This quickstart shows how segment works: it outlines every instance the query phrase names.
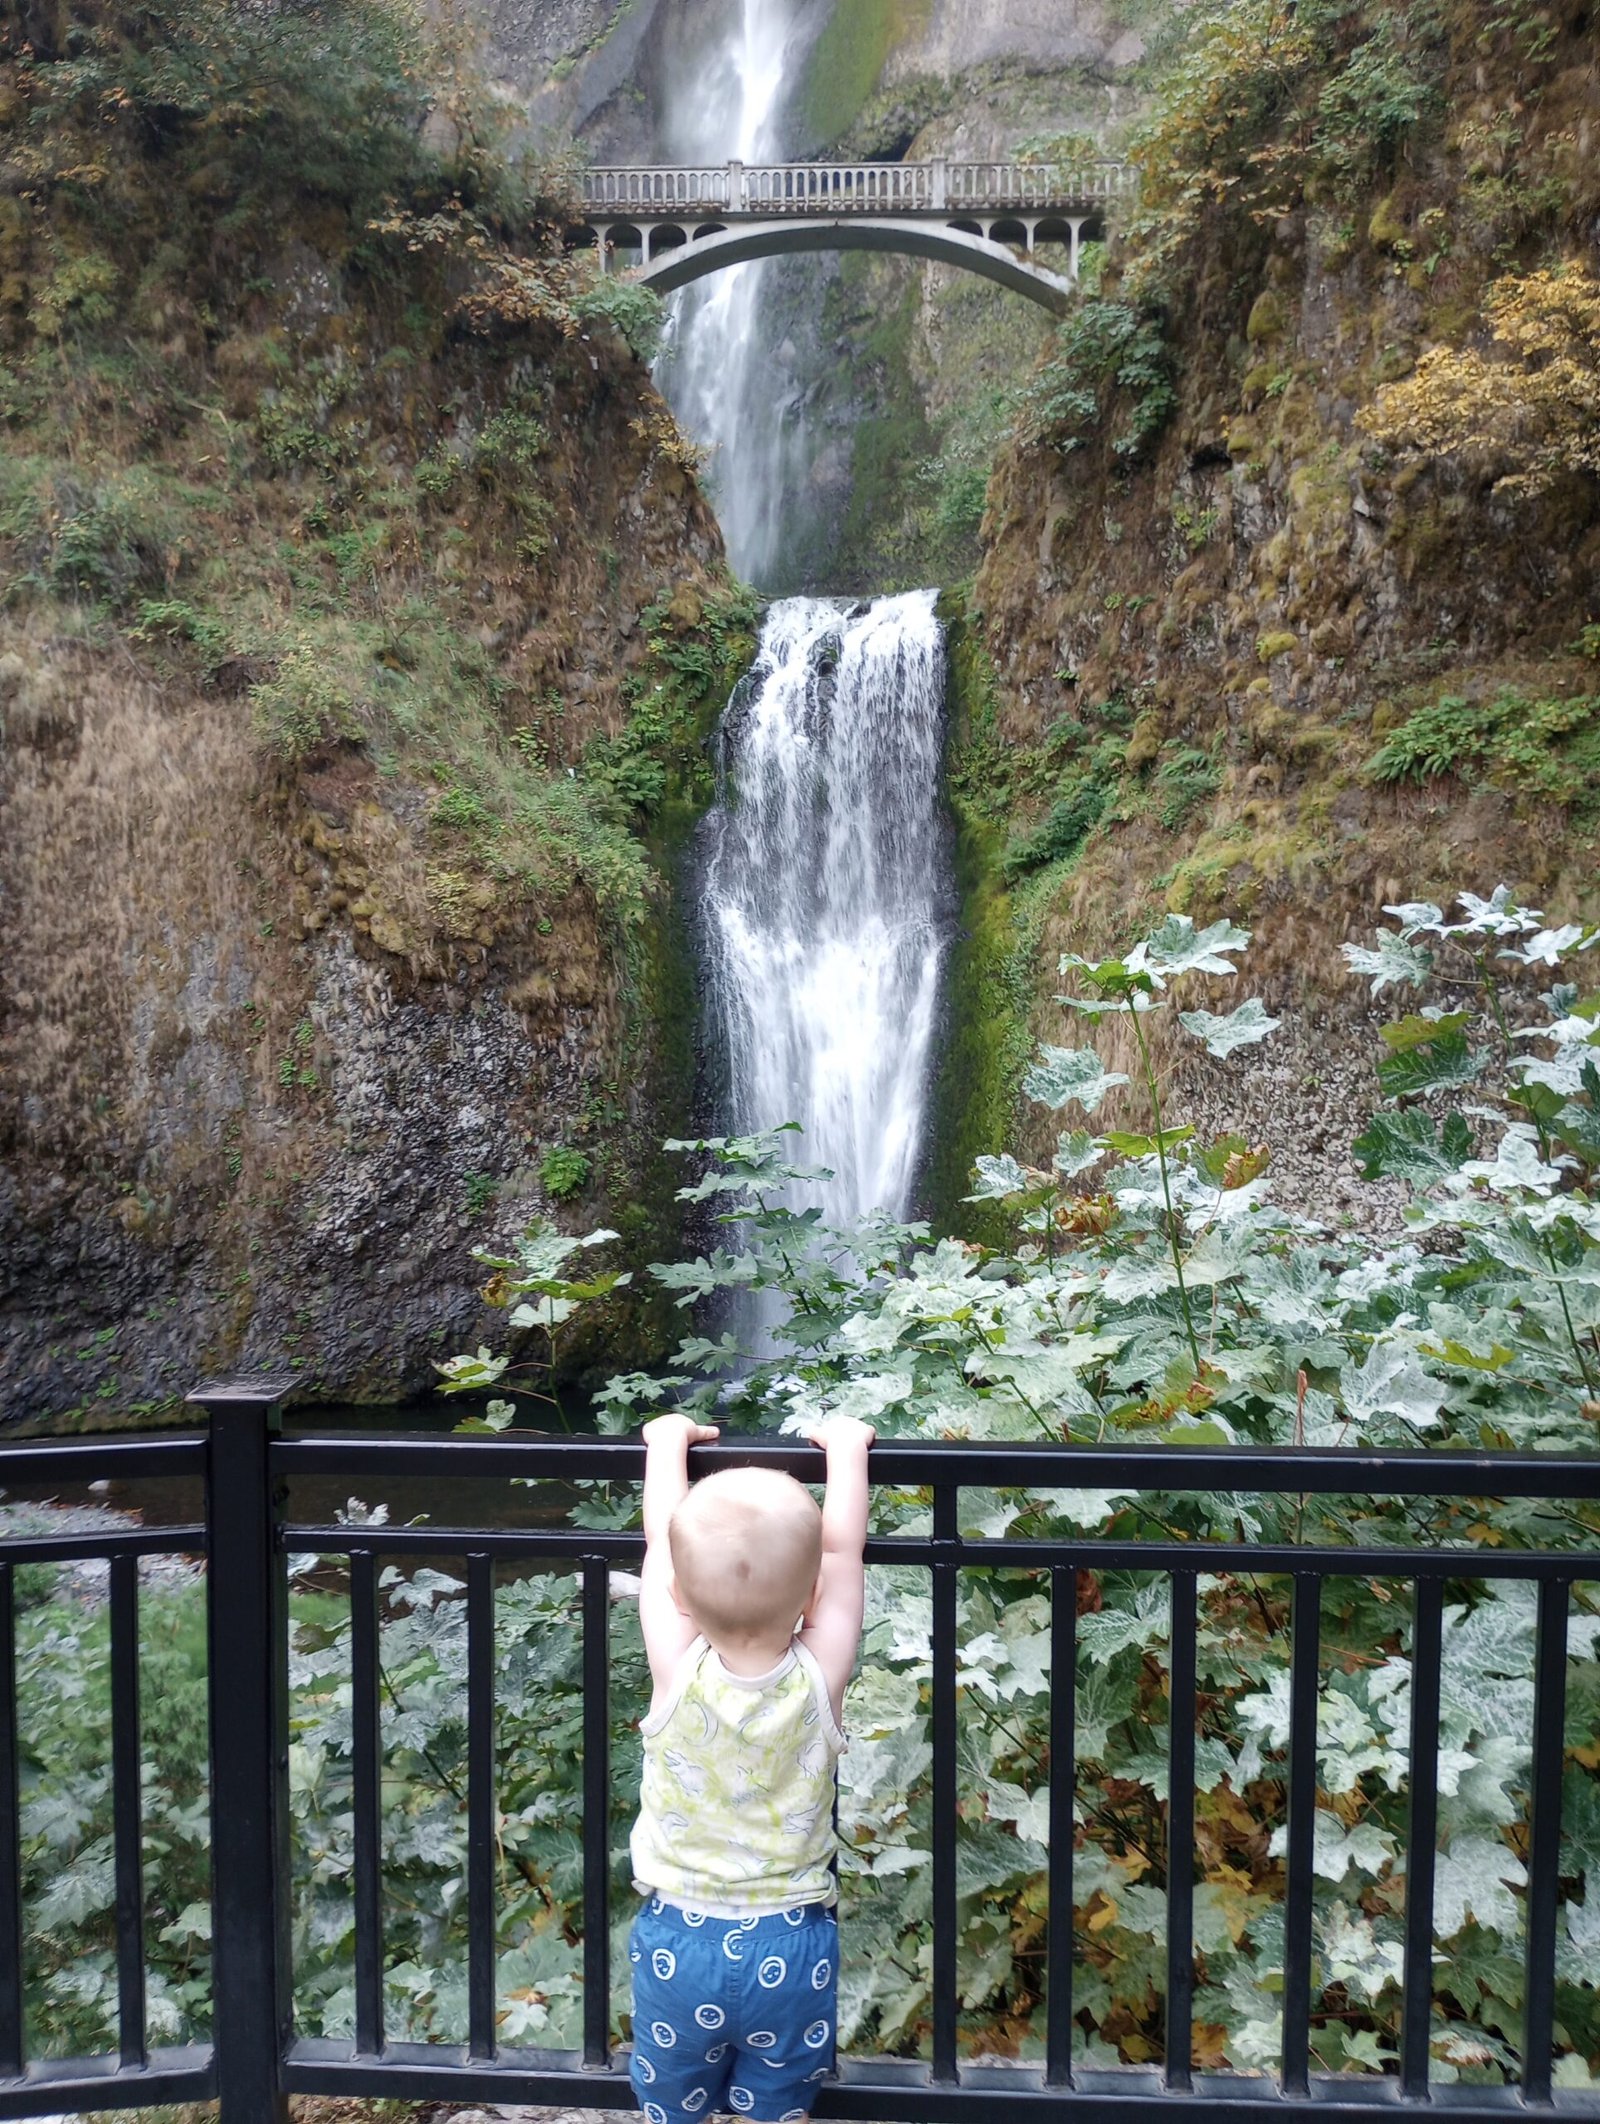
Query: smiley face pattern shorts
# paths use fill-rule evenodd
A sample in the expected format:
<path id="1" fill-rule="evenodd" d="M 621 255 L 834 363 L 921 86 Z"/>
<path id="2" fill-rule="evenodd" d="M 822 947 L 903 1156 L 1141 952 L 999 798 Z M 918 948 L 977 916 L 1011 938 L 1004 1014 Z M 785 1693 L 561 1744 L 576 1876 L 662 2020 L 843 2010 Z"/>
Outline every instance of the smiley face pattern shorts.
<path id="1" fill-rule="evenodd" d="M 634 1923 L 630 1944 L 633 1981 L 633 2057 L 630 2076 L 647 2124 L 693 2124 L 720 2111 L 765 2124 L 797 2124 L 808 2116 L 816 2086 L 832 2072 L 837 2011 L 838 1929 L 832 1910 L 816 1904 L 758 1918 L 730 1919 L 688 1912 L 652 1899 Z"/>

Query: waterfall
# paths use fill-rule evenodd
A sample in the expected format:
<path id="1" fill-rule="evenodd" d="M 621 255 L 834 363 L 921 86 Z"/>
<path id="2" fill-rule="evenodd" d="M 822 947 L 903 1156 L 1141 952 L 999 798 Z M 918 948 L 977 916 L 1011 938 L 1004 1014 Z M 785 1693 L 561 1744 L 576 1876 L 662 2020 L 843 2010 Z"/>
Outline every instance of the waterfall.
<path id="1" fill-rule="evenodd" d="M 844 600 L 788 599 L 770 608 L 755 667 L 730 702 L 720 731 L 718 801 L 704 823 L 700 904 L 712 1020 L 726 1060 L 732 1126 L 742 1132 L 799 1120 L 806 1132 L 801 1155 L 836 1172 L 820 1198 L 826 1221 L 839 1225 L 878 1207 L 901 1217 L 909 1211 L 919 1156 L 943 962 L 953 922 L 949 851 L 940 797 L 945 655 L 931 590 L 854 605 Z"/>
<path id="2" fill-rule="evenodd" d="M 673 297 L 656 379 L 688 435 L 711 450 L 707 479 L 733 567 L 750 581 L 768 580 L 780 549 L 786 498 L 799 474 L 804 442 L 797 409 L 761 332 L 764 283 L 769 281 L 768 263 L 733 266 Z M 793 79 L 793 58 L 803 38 L 800 0 L 736 0 L 736 19 L 722 48 L 707 53 L 705 68 L 681 93 L 665 127 L 669 151 L 686 162 L 759 161 L 781 158 L 781 92 Z"/>

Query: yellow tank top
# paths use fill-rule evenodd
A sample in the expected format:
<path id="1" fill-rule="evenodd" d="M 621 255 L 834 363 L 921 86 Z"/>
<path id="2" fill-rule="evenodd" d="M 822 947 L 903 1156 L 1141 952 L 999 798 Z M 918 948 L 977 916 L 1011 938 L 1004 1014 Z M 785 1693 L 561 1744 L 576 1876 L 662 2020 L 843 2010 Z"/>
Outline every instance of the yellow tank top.
<path id="1" fill-rule="evenodd" d="M 827 1686 L 812 1654 L 796 1640 L 775 1668 L 758 1677 L 734 1676 L 702 1636 L 684 1654 L 668 1697 L 640 1726 L 644 1749 L 640 1812 L 632 1836 L 632 1866 L 639 1891 L 711 1916 L 748 1916 L 833 1901 L 835 1765 L 847 1744 L 833 1717 Z"/>

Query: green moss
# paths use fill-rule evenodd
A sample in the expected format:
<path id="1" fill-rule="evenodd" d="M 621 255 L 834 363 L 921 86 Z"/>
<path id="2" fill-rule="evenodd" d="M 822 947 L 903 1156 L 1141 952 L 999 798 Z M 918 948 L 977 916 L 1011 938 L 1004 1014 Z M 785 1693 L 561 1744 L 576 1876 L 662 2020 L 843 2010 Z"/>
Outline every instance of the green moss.
<path id="1" fill-rule="evenodd" d="M 1005 830 L 982 794 L 989 781 L 983 764 L 999 743 L 995 725 L 996 676 L 988 654 L 959 594 L 946 593 L 939 610 L 946 623 L 949 654 L 949 783 L 956 833 L 956 876 L 961 926 L 947 974 L 945 1034 L 930 1116 L 931 1157 L 924 1184 L 928 1210 L 939 1229 L 991 1244 L 1004 1244 L 1008 1229 L 1000 1211 L 966 1203 L 974 1160 L 1011 1142 L 1020 1079 L 1030 1053 L 1031 954 L 1016 918 L 1015 902 L 1002 877 Z"/>
<path id="2" fill-rule="evenodd" d="M 837 142 L 855 122 L 878 85 L 891 52 L 926 26 L 932 0 L 839 0 L 811 50 L 796 102 L 803 126 L 819 148 Z"/>
<path id="3" fill-rule="evenodd" d="M 629 729 L 645 733 L 662 772 L 662 788 L 641 822 L 646 852 L 656 882 L 651 919 L 631 938 L 624 971 L 625 1026 L 613 1084 L 596 1105 L 591 1151 L 604 1195 L 624 1207 L 607 1211 L 634 1262 L 671 1258 L 681 1246 L 683 1211 L 675 1195 L 684 1178 L 680 1162 L 662 1149 L 663 1140 L 695 1133 L 699 1010 L 697 959 L 685 886 L 693 835 L 715 792 L 705 745 L 731 694 L 755 659 L 757 606 L 743 586 L 733 585 L 724 597 L 704 601 L 698 619 L 678 630 L 663 604 L 645 615 L 651 629 L 653 676 L 643 691 Z M 619 1368 L 665 1365 L 686 1327 L 671 1293 L 647 1276 L 638 1276 L 611 1300 L 596 1339 L 572 1351 L 572 1379 L 591 1388 Z M 690 606 L 674 599 L 680 620 L 687 620 Z"/>

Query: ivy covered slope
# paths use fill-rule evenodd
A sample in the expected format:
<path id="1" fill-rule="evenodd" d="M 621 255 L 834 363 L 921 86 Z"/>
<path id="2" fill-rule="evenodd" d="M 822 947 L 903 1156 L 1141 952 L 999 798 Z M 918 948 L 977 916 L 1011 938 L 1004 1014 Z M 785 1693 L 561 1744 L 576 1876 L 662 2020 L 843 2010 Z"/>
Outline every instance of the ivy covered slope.
<path id="1" fill-rule="evenodd" d="M 559 251 L 564 178 L 501 149 L 493 108 L 404 14 L 359 0 L 242 13 L 218 0 L 43 0 L 0 27 L 0 860 L 7 909 L 0 1143 L 0 1403 L 6 1419 L 85 1409 L 98 1418 L 162 1402 L 205 1367 L 302 1352 L 326 1390 L 388 1393 L 425 1377 L 474 1309 L 460 1272 L 472 1236 L 561 1200 L 643 1233 L 660 1198 L 649 1154 L 688 1067 L 661 1032 L 680 973 L 668 880 L 673 843 L 705 791 L 700 739 L 747 647 L 751 610 L 729 581 L 688 453 L 624 335 L 649 343 L 651 298 L 600 289 Z M 599 1333 L 612 1354 L 639 1346 L 645 1323 L 616 1314 Z"/>
<path id="2" fill-rule="evenodd" d="M 1339 946 L 1390 901 L 1446 894 L 1462 871 L 1592 915 L 1600 844 L 1600 259 L 1594 246 L 1600 179 L 1590 140 L 1598 76 L 1591 11 L 1555 0 L 1418 0 L 1408 5 L 1236 0 L 1195 11 L 1190 36 L 1140 141 L 1143 205 L 1035 376 L 989 488 L 984 557 L 961 650 L 964 710 L 955 772 L 978 899 L 967 954 L 974 1004 L 1018 1057 L 1049 1027 L 1058 951 L 1132 928 L 1164 906 L 1204 918 L 1226 907 L 1255 921 L 1268 1001 L 1308 1005 L 1304 1037 L 1228 1094 L 1215 1117 L 1252 1129 L 1288 1099 L 1301 1116 L 1294 1151 L 1322 1209 L 1355 1202 L 1347 1152 L 1360 1104 L 1344 1061 L 1361 990 L 1339 976 Z M 969 1058 L 994 1099 L 1005 1057 Z"/>

